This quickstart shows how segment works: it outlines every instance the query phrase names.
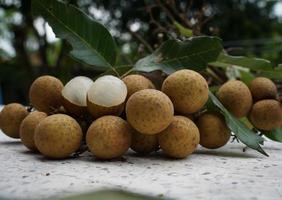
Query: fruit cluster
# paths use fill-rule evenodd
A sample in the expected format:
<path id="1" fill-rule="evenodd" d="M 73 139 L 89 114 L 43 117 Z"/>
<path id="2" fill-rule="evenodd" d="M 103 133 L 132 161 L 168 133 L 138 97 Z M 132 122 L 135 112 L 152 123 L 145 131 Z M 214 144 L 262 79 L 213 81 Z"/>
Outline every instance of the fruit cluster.
<path id="1" fill-rule="evenodd" d="M 57 78 L 50 76 L 41 76 L 32 83 L 29 93 L 30 102 L 34 109 L 28 110 L 20 104 L 12 103 L 5 106 L 0 114 L 0 127 L 5 134 L 13 138 L 20 138 L 23 144 L 32 151 L 38 151 L 46 157 L 57 159 L 66 158 L 77 151 L 84 142 L 97 159 L 113 159 L 121 156 L 130 148 L 139 154 L 147 154 L 161 149 L 168 156 L 174 158 L 184 158 L 194 152 L 199 143 L 204 147 L 212 149 L 221 147 L 229 141 L 231 132 L 220 112 L 214 111 L 209 111 L 205 108 L 209 95 L 209 89 L 206 80 L 197 72 L 185 69 L 177 71 L 166 78 L 162 85 L 161 90 L 157 90 L 152 82 L 144 76 L 138 75 L 128 75 L 122 79 L 109 75 L 103 76 L 93 81 L 87 77 L 79 76 L 72 79 L 65 86 Z M 248 87 L 241 81 L 229 81 L 219 88 L 218 97 L 224 106 L 235 116 L 239 118 L 247 116 L 255 127 L 261 130 L 271 130 L 282 125 L 282 111 L 280 102 L 276 100 L 278 93 L 275 85 L 271 80 L 264 78 L 256 78 Z"/>

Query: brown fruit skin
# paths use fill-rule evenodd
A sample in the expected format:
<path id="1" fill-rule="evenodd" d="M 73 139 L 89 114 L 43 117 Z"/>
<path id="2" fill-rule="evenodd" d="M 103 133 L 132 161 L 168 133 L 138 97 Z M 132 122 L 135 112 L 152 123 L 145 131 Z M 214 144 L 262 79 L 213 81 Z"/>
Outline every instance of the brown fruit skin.
<path id="1" fill-rule="evenodd" d="M 164 153 L 170 157 L 175 158 L 181 159 L 186 157 L 194 152 L 198 145 L 200 140 L 200 136 L 199 131 L 196 125 L 189 118 L 181 116 L 174 116 L 172 123 L 163 131 L 158 135 L 158 139 L 159 141 L 160 147 L 164 152 Z"/>
<path id="2" fill-rule="evenodd" d="M 107 115 L 109 115 L 120 116 L 124 109 L 124 103 L 120 104 L 116 106 L 108 107 L 97 105 L 89 101 L 88 97 L 87 100 L 87 104 L 88 110 L 91 115 L 94 119 L 97 119 L 101 117 Z"/>
<path id="3" fill-rule="evenodd" d="M 146 89 L 155 89 L 155 87 L 153 83 L 148 79 L 145 77 L 141 75 L 129 75 L 122 79 L 124 82 L 126 84 L 128 93 L 127 94 L 127 99 L 134 93 L 141 90 Z"/>
<path id="4" fill-rule="evenodd" d="M 76 116 L 81 116 L 86 113 L 88 112 L 87 107 L 88 106 L 79 106 L 75 104 L 72 103 L 62 96 L 62 104 L 63 106 L 67 111 L 68 112 L 71 114 L 75 115 Z"/>
<path id="5" fill-rule="evenodd" d="M 63 85 L 61 81 L 53 76 L 46 75 L 44 76 L 38 77 L 32 84 L 29 91 L 29 98 L 32 105 L 39 111 L 49 113 L 60 107 L 62 104 L 62 97 L 61 92 L 63 88 Z"/>
<path id="6" fill-rule="evenodd" d="M 181 114 L 191 114 L 196 112 L 200 110 L 204 106 L 208 99 L 208 85 L 205 79 L 198 73 L 194 71 L 185 69 L 184 70 L 180 70 L 173 73 L 167 77 L 163 83 L 162 87 L 162 91 L 167 94 L 173 103 L 175 111 Z"/>
<path id="7" fill-rule="evenodd" d="M 56 114 L 47 117 L 40 122 L 36 128 L 34 138 L 35 144 L 40 153 L 47 157 L 54 159 L 62 159 L 67 158 L 71 154 L 75 152 L 80 146 L 82 140 L 83 134 L 80 125 L 76 121 L 76 120 L 69 116 L 64 114 Z"/>
<path id="8" fill-rule="evenodd" d="M 35 145 L 34 138 L 35 129 L 40 122 L 45 118 L 47 117 L 47 114 L 43 112 L 35 111 L 25 117 L 20 126 L 20 137 L 22 142 L 29 150 L 33 151 L 37 151 L 37 149 Z"/>
<path id="9" fill-rule="evenodd" d="M 226 109 L 232 113 L 235 117 L 240 118 L 246 116 L 249 112 L 253 104 L 252 95 L 248 87 L 241 81 L 235 80 L 231 80 L 222 85 L 219 90 L 217 95 L 219 99 Z"/>
<path id="10" fill-rule="evenodd" d="M 174 110 L 173 105 L 170 99 L 162 92 L 157 90 L 151 89 L 144 89 L 133 94 L 128 100 L 126 106 L 126 113 L 127 119 L 131 126 L 139 132 L 145 134 L 156 134 L 160 132 L 166 128 L 171 122 L 173 118 Z"/>
<path id="11" fill-rule="evenodd" d="M 257 101 L 265 99 L 276 99 L 278 94 L 278 92 L 275 84 L 270 79 L 262 77 L 257 77 L 250 83 L 249 87 L 253 97 L 254 101 Z"/>
<path id="12" fill-rule="evenodd" d="M 278 101 L 274 100 L 263 100 L 256 102 L 253 106 L 249 116 L 249 118 L 252 124 L 258 129 L 268 131 L 280 127 L 282 123 L 282 110 L 281 105 Z"/>
<path id="13" fill-rule="evenodd" d="M 10 103 L 3 108 L 0 114 L 0 127 L 4 133 L 8 136 L 12 138 L 17 138 L 21 137 L 19 135 L 20 125 L 22 121 L 28 114 L 28 112 L 25 107 L 20 104 L 16 103 Z"/>
<path id="14" fill-rule="evenodd" d="M 206 148 L 213 149 L 219 148 L 225 145 L 229 140 L 231 136 L 231 132 L 229 128 L 227 126 L 224 118 L 220 113 L 216 112 L 206 112 L 199 117 L 197 121 L 197 127 L 199 128 L 200 134 L 200 145 Z"/>
<path id="15" fill-rule="evenodd" d="M 128 123 L 124 120 L 116 116 L 108 116 L 104 116 L 98 119 L 92 123 L 87 132 L 86 137 L 86 142 L 89 149 L 97 158 L 107 160 L 117 158 L 123 155 L 129 148 L 131 144 L 131 138 L 132 130 Z"/>
<path id="16" fill-rule="evenodd" d="M 157 151 L 159 148 L 158 138 L 157 135 L 150 135 L 142 134 L 135 130 L 133 130 L 132 135 L 132 140 L 131 149 L 137 153 L 144 155 Z"/>

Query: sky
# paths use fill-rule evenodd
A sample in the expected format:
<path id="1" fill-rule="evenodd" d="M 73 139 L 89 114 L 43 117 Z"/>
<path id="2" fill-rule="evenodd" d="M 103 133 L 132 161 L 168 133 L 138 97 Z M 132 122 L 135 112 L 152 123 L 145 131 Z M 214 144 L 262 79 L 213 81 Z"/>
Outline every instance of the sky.
<path id="1" fill-rule="evenodd" d="M 274 13 L 277 15 L 282 17 L 282 2 L 278 2 L 280 3 L 277 3 L 275 8 L 274 9 Z"/>

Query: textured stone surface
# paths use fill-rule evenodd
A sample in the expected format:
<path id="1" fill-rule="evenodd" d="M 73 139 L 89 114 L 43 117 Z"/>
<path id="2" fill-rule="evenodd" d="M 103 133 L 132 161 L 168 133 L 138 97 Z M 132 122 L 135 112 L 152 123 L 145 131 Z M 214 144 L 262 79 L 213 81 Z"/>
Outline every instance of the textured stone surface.
<path id="1" fill-rule="evenodd" d="M 282 199 L 282 144 L 271 142 L 266 142 L 265 149 L 270 155 L 268 158 L 261 155 L 252 150 L 248 149 L 244 154 L 242 151 L 243 145 L 239 144 L 230 144 L 218 150 L 206 150 L 199 147 L 196 153 L 183 160 L 171 160 L 163 157 L 161 153 L 157 153 L 148 158 L 137 157 L 133 152 L 129 152 L 124 158 L 124 160 L 105 162 L 95 160 L 91 155 L 87 153 L 80 157 L 75 159 L 57 160 L 48 160 L 39 155 L 30 153 L 18 140 L 9 139 L 0 132 L 0 197 L 8 197 L 11 199 L 42 199 L 54 196 L 68 195 L 70 193 L 89 191 L 107 188 L 116 188 L 134 191 L 157 196 L 163 196 L 178 199 L 213 199 L 217 200 L 224 199 Z"/>

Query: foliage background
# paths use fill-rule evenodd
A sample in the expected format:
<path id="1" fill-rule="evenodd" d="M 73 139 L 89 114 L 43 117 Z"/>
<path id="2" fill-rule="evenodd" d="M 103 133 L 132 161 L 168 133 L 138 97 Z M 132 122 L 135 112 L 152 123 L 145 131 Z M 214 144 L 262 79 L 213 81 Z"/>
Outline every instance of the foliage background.
<path id="1" fill-rule="evenodd" d="M 282 39 L 282 19 L 273 12 L 278 1 L 249 0 L 211 1 L 198 0 L 178 1 L 169 0 L 163 1 L 157 0 L 113 1 L 69 0 L 68 3 L 76 5 L 92 17 L 101 22 L 109 29 L 116 40 L 120 50 L 118 58 L 118 65 L 123 64 L 131 65 L 158 47 L 161 43 L 169 38 L 179 38 L 183 37 L 182 27 L 185 35 L 214 35 L 222 38 L 225 49 L 230 55 L 238 55 L 257 56 L 271 60 L 275 64 L 282 63 L 282 51 L 281 47 Z M 70 47 L 65 41 L 57 40 L 51 37 L 51 29 L 40 16 L 32 17 L 30 10 L 31 0 L 0 0 L 0 84 L 3 94 L 4 103 L 15 102 L 28 103 L 28 89 L 31 82 L 38 76 L 44 74 L 52 74 L 58 77 L 64 82 L 76 75 L 85 75 L 91 77 L 97 76 L 100 72 L 95 71 L 92 67 L 77 62 L 68 56 Z M 218 84 L 228 78 L 225 72 L 214 69 L 218 77 Z"/>

